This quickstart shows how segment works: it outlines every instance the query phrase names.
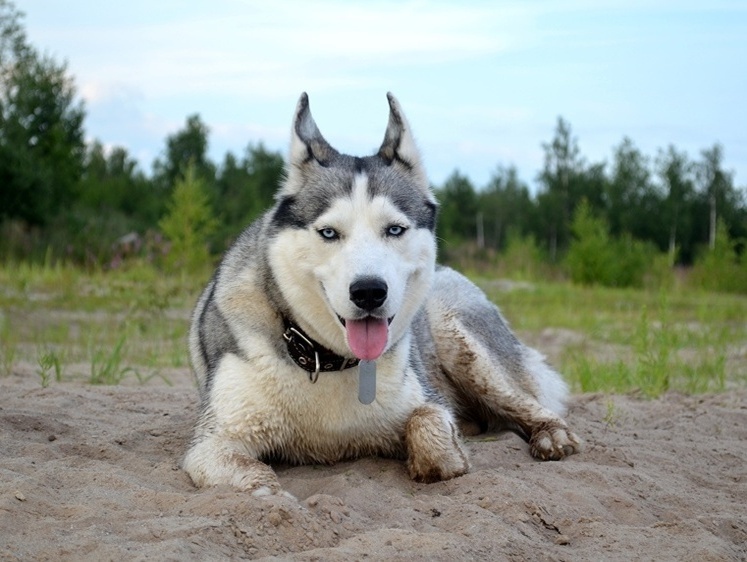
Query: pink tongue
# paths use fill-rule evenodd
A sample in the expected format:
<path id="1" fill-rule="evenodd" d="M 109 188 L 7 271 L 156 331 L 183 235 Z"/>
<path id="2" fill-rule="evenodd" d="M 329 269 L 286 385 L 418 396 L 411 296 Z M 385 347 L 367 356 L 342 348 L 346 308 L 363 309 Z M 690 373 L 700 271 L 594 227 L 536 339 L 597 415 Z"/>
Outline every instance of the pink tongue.
<path id="1" fill-rule="evenodd" d="M 364 360 L 375 360 L 382 354 L 387 343 L 388 337 L 388 323 L 386 319 L 378 319 L 370 317 L 362 320 L 346 320 L 345 324 L 346 326 L 348 343 L 354 355 L 358 358 Z"/>

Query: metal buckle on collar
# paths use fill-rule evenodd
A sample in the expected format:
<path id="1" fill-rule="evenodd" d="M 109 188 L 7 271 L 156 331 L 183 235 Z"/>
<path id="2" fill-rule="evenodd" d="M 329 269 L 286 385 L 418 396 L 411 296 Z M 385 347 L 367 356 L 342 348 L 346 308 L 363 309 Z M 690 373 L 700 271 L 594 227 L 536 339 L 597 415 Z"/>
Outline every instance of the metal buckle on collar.
<path id="1" fill-rule="evenodd" d="M 315 370 L 313 373 L 309 372 L 309 379 L 312 384 L 317 382 L 319 376 L 320 370 L 320 361 L 318 352 L 315 349 L 314 353 L 315 357 Z"/>
<path id="2" fill-rule="evenodd" d="M 283 334 L 284 339 L 290 343 L 296 336 L 302 340 L 308 347 L 310 351 L 313 350 L 315 362 L 315 371 L 308 371 L 309 380 L 312 384 L 317 382 L 321 368 L 319 354 L 315 347 L 314 343 L 308 339 L 305 335 L 293 326 L 290 326 Z M 306 358 L 301 358 L 302 362 Z"/>

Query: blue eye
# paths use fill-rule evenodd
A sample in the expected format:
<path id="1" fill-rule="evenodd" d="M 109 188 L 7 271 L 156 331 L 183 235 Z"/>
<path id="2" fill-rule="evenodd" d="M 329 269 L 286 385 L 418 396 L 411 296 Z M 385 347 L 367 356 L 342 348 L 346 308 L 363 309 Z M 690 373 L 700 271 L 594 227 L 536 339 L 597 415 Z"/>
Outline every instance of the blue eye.
<path id="1" fill-rule="evenodd" d="M 386 230 L 386 235 L 393 237 L 398 237 L 402 235 L 406 231 L 405 227 L 398 225 L 390 225 Z"/>
<path id="2" fill-rule="evenodd" d="M 325 240 L 330 241 L 335 240 L 339 238 L 339 234 L 334 228 L 327 227 L 318 231 L 321 237 Z"/>

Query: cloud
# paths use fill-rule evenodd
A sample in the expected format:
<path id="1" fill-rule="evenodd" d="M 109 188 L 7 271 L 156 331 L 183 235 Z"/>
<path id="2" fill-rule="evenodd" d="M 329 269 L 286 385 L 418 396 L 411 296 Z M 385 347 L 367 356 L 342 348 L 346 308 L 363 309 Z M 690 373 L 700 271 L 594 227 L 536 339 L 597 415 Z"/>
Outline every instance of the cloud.
<path id="1" fill-rule="evenodd" d="M 582 149 L 592 161 L 607 155 L 609 139 L 629 134 L 644 147 L 652 133 L 643 126 L 657 126 L 665 132 L 649 142 L 681 143 L 688 137 L 674 126 L 686 121 L 702 146 L 719 138 L 738 162 L 745 161 L 744 136 L 738 126 L 745 111 L 738 94 L 745 90 L 744 73 L 736 72 L 744 55 L 744 17 L 747 6 L 734 0 L 715 0 L 706 4 L 692 0 L 674 4 L 658 0 L 613 0 L 601 4 L 592 0 L 508 2 L 431 0 L 344 2 L 340 0 L 215 0 L 211 3 L 185 0 L 132 0 L 94 9 L 87 0 L 66 0 L 29 13 L 29 39 L 54 56 L 67 59 L 89 110 L 88 127 L 100 138 L 134 147 L 147 146 L 156 155 L 164 137 L 183 126 L 185 116 L 198 111 L 212 129 L 211 144 L 217 150 L 241 150 L 251 138 L 284 148 L 293 104 L 300 90 L 312 94 L 315 115 L 328 139 L 350 152 L 368 151 L 378 142 L 386 119 L 383 92 L 390 88 L 399 96 L 433 166 L 431 172 L 456 165 L 489 171 L 497 160 L 515 161 L 524 170 L 542 161 L 540 143 L 550 137 L 557 114 L 570 120 L 581 136 Z M 606 137 L 594 136 L 595 127 L 611 131 Z"/>
<path id="2" fill-rule="evenodd" d="M 73 62 L 74 69 L 87 83 L 86 99 L 95 100 L 123 81 L 137 83 L 147 96 L 169 96 L 187 92 L 196 93 L 231 91 L 241 94 L 272 96 L 280 92 L 296 91 L 301 83 L 314 90 L 345 89 L 366 86 L 371 70 L 434 64 L 496 54 L 516 48 L 530 38 L 531 12 L 523 8 L 503 8 L 485 4 L 470 7 L 442 2 L 380 2 L 352 3 L 333 1 L 310 2 L 286 0 L 279 2 L 235 2 L 208 10 L 186 4 L 182 10 L 173 10 L 168 18 L 152 22 L 111 22 L 104 25 L 79 24 L 55 29 L 56 43 L 70 45 L 76 52 L 65 53 Z"/>
<path id="3" fill-rule="evenodd" d="M 80 85 L 79 92 L 84 101 L 90 105 L 98 105 L 115 103 L 121 105 L 135 106 L 144 99 L 142 91 L 136 85 L 119 80 L 109 81 L 95 80 L 84 80 Z"/>

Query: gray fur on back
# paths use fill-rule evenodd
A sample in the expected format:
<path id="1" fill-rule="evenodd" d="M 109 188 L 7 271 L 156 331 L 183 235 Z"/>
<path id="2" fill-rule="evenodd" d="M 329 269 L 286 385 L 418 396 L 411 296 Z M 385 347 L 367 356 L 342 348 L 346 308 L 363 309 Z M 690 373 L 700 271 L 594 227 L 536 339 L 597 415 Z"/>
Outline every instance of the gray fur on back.
<path id="1" fill-rule="evenodd" d="M 438 267 L 430 299 L 436 299 L 445 304 L 464 325 L 469 327 L 474 336 L 495 356 L 493 360 L 507 368 L 509 373 L 517 377 L 526 376 L 523 367 L 524 347 L 515 336 L 498 309 L 479 288 L 465 277 L 448 267 Z"/>

